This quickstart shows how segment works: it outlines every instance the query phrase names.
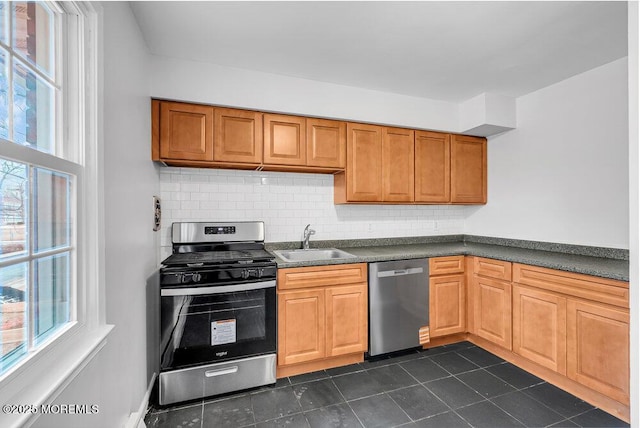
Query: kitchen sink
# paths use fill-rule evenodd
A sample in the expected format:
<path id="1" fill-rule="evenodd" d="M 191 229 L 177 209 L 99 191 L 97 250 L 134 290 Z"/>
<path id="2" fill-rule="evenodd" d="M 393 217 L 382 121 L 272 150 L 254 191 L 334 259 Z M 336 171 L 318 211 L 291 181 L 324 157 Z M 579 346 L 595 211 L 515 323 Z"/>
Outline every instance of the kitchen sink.
<path id="1" fill-rule="evenodd" d="M 356 256 L 347 252 L 334 248 L 325 248 L 321 249 L 313 249 L 281 250 L 272 251 L 279 257 L 287 261 L 293 262 L 304 261 L 316 261 L 351 258 L 355 258 Z"/>

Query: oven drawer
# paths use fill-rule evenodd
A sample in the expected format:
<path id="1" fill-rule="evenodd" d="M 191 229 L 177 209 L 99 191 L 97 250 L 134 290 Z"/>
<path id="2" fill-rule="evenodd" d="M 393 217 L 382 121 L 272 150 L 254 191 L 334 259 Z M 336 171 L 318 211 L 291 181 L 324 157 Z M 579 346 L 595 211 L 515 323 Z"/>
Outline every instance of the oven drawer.
<path id="1" fill-rule="evenodd" d="M 259 356 L 184 369 L 162 372 L 159 376 L 159 404 L 164 405 L 211 396 L 264 385 L 276 383 L 276 353 Z"/>

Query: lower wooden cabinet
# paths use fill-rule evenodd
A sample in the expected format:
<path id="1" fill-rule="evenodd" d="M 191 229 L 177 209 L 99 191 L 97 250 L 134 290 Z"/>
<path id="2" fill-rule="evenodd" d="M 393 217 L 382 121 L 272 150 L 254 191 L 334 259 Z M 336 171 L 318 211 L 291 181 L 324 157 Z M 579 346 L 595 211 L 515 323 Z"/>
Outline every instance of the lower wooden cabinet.
<path id="1" fill-rule="evenodd" d="M 322 358 L 326 355 L 325 348 L 326 317 L 325 313 L 325 289 L 313 290 L 289 291 L 278 294 L 278 365 L 293 364 Z"/>
<path id="2" fill-rule="evenodd" d="M 496 344 L 509 350 L 512 350 L 512 336 L 511 283 L 509 282 L 474 275 L 473 279 L 474 283 L 474 322 L 475 334 Z"/>
<path id="3" fill-rule="evenodd" d="M 628 310 L 595 303 L 569 299 L 567 303 L 567 376 L 592 389 L 602 393 L 624 404 L 629 405 L 629 314 Z"/>
<path id="4" fill-rule="evenodd" d="M 538 289 L 521 286 L 513 284 L 513 351 L 518 354 L 536 363 L 562 374 L 566 374 L 566 315 L 567 299 L 561 296 Z"/>
<path id="5" fill-rule="evenodd" d="M 326 356 L 336 356 L 366 351 L 368 346 L 367 288 L 367 284 L 349 286 L 329 287 L 325 290 L 326 318 Z"/>
<path id="6" fill-rule="evenodd" d="M 466 332 L 466 294 L 464 268 L 464 256 L 448 256 L 429 259 L 429 266 L 430 279 L 429 284 L 429 323 L 430 337 L 439 337 Z"/>
<path id="7" fill-rule="evenodd" d="M 281 269 L 278 274 L 278 370 L 289 375 L 335 366 L 333 359 L 351 355 L 362 360 L 363 354 L 368 349 L 367 272 L 367 264 L 358 264 Z M 314 365 L 306 365 L 302 363 L 313 363 Z"/>

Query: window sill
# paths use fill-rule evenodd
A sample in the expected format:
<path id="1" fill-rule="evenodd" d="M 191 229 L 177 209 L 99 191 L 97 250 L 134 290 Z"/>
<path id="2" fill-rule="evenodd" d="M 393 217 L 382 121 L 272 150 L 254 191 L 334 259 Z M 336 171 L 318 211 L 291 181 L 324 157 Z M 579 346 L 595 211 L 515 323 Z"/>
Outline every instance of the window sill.
<path id="1" fill-rule="evenodd" d="M 29 426 L 35 422 L 39 416 L 40 405 L 49 404 L 62 392 L 105 345 L 114 325 L 103 325 L 92 329 L 82 328 L 55 344 L 41 355 L 37 355 L 33 361 L 28 361 L 14 373 L 0 383 L 0 406 L 23 406 L 23 408 L 2 407 L 0 414 L 0 427 Z"/>

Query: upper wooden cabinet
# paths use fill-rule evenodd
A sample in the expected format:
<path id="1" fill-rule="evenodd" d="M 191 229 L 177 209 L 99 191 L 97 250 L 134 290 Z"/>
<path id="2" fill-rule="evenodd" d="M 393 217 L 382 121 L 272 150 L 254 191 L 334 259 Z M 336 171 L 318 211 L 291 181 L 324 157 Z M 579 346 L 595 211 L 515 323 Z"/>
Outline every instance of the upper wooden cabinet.
<path id="1" fill-rule="evenodd" d="M 346 123 L 339 121 L 307 118 L 306 123 L 307 162 L 307 166 L 341 169 L 345 169 L 346 149 Z"/>
<path id="2" fill-rule="evenodd" d="M 415 202 L 448 203 L 451 195 L 450 182 L 451 171 L 450 170 L 450 135 L 440 133 L 421 131 L 416 131 L 415 138 Z"/>
<path id="3" fill-rule="evenodd" d="M 485 204 L 487 199 L 487 151 L 485 138 L 474 137 L 323 119 L 169 101 L 152 100 L 152 159 L 174 166 L 249 169 L 272 171 L 335 173 L 334 186 L 334 200 L 335 204 L 352 203 L 414 204 Z"/>
<path id="4" fill-rule="evenodd" d="M 259 112 L 243 110 L 219 108 L 215 108 L 214 113 L 215 120 L 214 143 L 214 160 L 222 162 L 259 164 L 262 162 L 263 146 L 263 141 L 262 114 Z"/>
<path id="5" fill-rule="evenodd" d="M 332 172 L 344 170 L 346 153 L 346 122 L 282 115 L 264 114 L 264 162 L 263 169 L 270 170 L 322 172 Z"/>
<path id="6" fill-rule="evenodd" d="M 335 188 L 334 199 L 336 204 L 351 203 L 482 204 L 486 203 L 487 164 L 486 159 L 486 139 L 432 132 L 349 123 L 347 135 L 347 161 L 345 174 L 336 174 L 334 181 Z"/>
<path id="7" fill-rule="evenodd" d="M 255 111 L 167 101 L 152 100 L 152 159 L 169 165 L 220 168 L 253 169 L 299 172 L 333 173 L 344 170 L 346 155 L 346 122 L 266 113 Z"/>
<path id="8" fill-rule="evenodd" d="M 395 128 L 383 128 L 382 153 L 382 171 L 383 191 L 382 200 L 393 202 L 412 202 L 414 198 L 414 130 Z"/>
<path id="9" fill-rule="evenodd" d="M 382 126 L 347 123 L 347 154 L 346 177 L 346 202 L 382 202 Z M 336 186 L 339 180 L 336 176 Z"/>
<path id="10" fill-rule="evenodd" d="M 306 164 L 306 153 L 307 147 L 306 142 L 305 117 L 291 116 L 268 114 L 264 114 L 263 120 L 264 128 L 264 163 L 272 164 L 291 165 L 297 165 L 301 166 Z"/>
<path id="11" fill-rule="evenodd" d="M 156 130 L 154 137 L 157 140 L 155 146 L 154 160 L 167 159 L 177 159 L 189 161 L 213 161 L 213 131 L 214 107 L 173 102 L 161 102 L 154 101 L 152 108 L 158 117 L 159 123 L 159 136 Z"/>
<path id="12" fill-rule="evenodd" d="M 486 139 L 484 138 L 456 135 L 451 135 L 451 202 L 463 204 L 484 204 L 487 200 L 487 154 Z"/>
<path id="13" fill-rule="evenodd" d="M 384 127 L 372 125 L 349 123 L 347 127 L 347 157 L 346 172 L 335 176 L 335 203 L 362 202 L 374 202 L 411 203 L 414 198 L 414 137 L 415 131 L 407 129 Z"/>

